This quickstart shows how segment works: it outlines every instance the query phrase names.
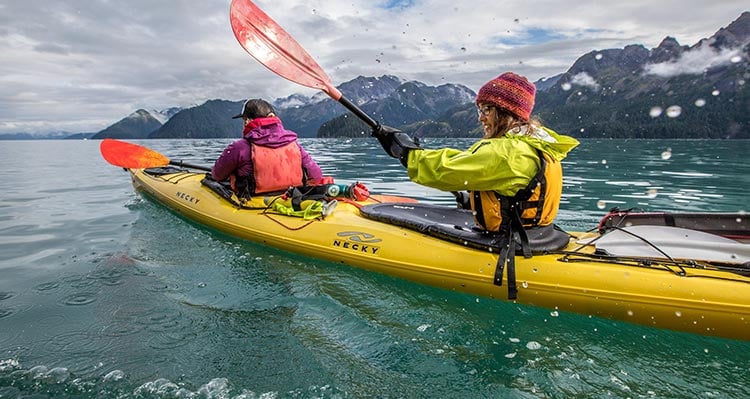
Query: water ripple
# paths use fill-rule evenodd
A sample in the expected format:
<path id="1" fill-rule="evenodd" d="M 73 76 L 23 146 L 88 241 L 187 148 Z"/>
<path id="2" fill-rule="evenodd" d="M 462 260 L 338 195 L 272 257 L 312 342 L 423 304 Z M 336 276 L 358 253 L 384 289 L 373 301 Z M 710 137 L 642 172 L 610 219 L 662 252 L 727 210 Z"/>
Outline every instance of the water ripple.
<path id="1" fill-rule="evenodd" d="M 104 326 L 101 330 L 101 334 L 108 337 L 121 337 L 135 334 L 143 330 L 143 326 L 141 325 L 134 324 L 128 321 L 115 321 Z"/>
<path id="2" fill-rule="evenodd" d="M 53 291 L 59 288 L 60 286 L 60 282 L 58 281 L 53 281 L 49 282 L 41 283 L 33 287 L 35 291 L 42 292 Z"/>
<path id="3" fill-rule="evenodd" d="M 78 374 L 89 374 L 96 371 L 99 366 L 102 353 L 117 353 L 115 350 L 116 339 L 103 336 L 97 332 L 95 328 L 89 328 L 88 330 L 72 331 L 67 331 L 54 335 L 45 342 L 43 344 L 44 349 L 56 354 L 59 358 L 64 359 L 67 366 L 73 371 Z"/>
<path id="4" fill-rule="evenodd" d="M 62 299 L 62 303 L 66 305 L 75 306 L 87 305 L 93 303 L 97 298 L 98 292 L 82 292 L 80 293 L 72 294 Z"/>

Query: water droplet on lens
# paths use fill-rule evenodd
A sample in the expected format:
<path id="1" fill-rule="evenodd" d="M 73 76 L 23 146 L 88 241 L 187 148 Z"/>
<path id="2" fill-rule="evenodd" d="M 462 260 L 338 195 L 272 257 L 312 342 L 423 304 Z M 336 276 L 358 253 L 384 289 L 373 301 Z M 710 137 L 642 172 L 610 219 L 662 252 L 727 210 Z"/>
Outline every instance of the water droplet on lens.
<path id="1" fill-rule="evenodd" d="M 681 107 L 677 105 L 673 105 L 669 107 L 668 106 L 666 113 L 667 116 L 671 118 L 675 118 L 681 115 Z"/>

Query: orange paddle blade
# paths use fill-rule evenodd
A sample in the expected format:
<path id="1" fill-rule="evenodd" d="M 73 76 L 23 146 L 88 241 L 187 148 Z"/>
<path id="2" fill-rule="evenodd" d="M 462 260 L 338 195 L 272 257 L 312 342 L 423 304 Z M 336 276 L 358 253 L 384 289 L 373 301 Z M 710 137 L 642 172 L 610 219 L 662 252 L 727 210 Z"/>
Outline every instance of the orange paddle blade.
<path id="1" fill-rule="evenodd" d="M 134 144 L 113 139 L 104 139 L 100 145 L 100 151 L 104 159 L 109 163 L 115 166 L 126 168 L 138 169 L 165 166 L 170 164 L 169 158 L 162 154 L 153 150 Z"/>

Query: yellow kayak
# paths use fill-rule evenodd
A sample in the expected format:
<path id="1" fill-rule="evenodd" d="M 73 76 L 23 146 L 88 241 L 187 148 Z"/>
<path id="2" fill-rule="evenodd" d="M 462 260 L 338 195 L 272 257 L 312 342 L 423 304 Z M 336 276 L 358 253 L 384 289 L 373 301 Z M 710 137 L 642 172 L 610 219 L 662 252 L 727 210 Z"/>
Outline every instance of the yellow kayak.
<path id="1" fill-rule="evenodd" d="M 515 255 L 514 280 L 509 269 L 497 272 L 499 253 L 503 250 L 496 239 L 471 229 L 471 215 L 466 211 L 420 203 L 406 198 L 372 195 L 360 201 L 344 198 L 323 200 L 322 214 L 311 218 L 284 214 L 283 207 L 270 206 L 276 201 L 289 203 L 285 198 L 258 196 L 244 203 L 228 200 L 216 181 L 213 188 L 204 181 L 205 174 L 170 167 L 153 169 L 129 169 L 135 189 L 188 219 L 233 236 L 295 253 L 361 268 L 429 285 L 480 296 L 508 300 L 510 285 L 516 284 L 515 302 L 560 311 L 567 311 L 656 327 L 705 335 L 745 340 L 750 339 L 750 259 L 747 243 L 693 230 L 663 226 L 636 226 L 612 229 L 612 233 L 564 233 L 558 229 L 530 238 L 533 256 L 526 258 L 520 249 Z M 688 242 L 687 251 L 701 250 L 694 244 L 707 239 L 706 252 L 693 252 L 704 258 L 682 258 L 679 242 Z M 666 242 L 665 236 L 676 233 L 678 244 Z"/>

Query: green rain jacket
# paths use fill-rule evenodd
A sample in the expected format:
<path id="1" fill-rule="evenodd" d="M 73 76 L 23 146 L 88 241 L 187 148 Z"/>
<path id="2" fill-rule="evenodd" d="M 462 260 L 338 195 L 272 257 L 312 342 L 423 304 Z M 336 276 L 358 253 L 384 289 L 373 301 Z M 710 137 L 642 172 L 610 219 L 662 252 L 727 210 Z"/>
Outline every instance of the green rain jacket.
<path id="1" fill-rule="evenodd" d="M 567 154 L 580 143 L 572 137 L 559 134 L 548 128 L 539 127 L 531 129 L 525 128 L 518 133 L 507 132 L 503 138 L 482 139 L 464 151 L 450 148 L 411 150 L 408 156 L 407 168 L 410 179 L 419 184 L 445 191 L 493 191 L 505 196 L 512 196 L 528 185 L 540 167 L 540 161 L 536 150 L 544 152 L 557 161 L 564 159 Z"/>

